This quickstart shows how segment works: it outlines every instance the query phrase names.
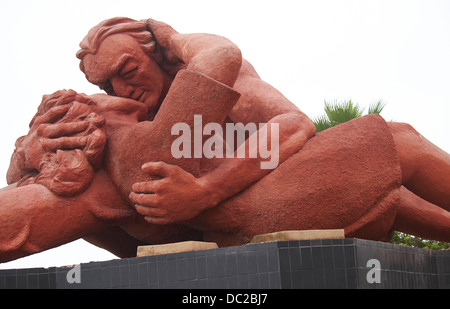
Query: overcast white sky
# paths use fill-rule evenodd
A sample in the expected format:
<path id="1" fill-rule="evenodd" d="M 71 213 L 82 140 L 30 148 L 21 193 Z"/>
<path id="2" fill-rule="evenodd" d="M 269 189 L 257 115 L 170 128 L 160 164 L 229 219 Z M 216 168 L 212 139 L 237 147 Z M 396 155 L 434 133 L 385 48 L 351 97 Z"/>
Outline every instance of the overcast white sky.
<path id="1" fill-rule="evenodd" d="M 0 88 L 2 107 L 0 114 L 0 176 L 0 186 L 6 185 L 5 177 L 16 138 L 27 133 L 29 121 L 35 113 L 43 95 L 62 89 L 70 89 L 89 94 L 100 92 L 87 82 L 78 67 L 78 61 L 75 56 L 79 43 L 89 29 L 104 19 L 117 16 L 124 16 L 136 19 L 152 18 L 166 22 L 182 33 L 205 32 L 222 35 L 234 41 L 241 49 L 244 57 L 252 63 L 262 78 L 277 88 L 311 118 L 322 114 L 324 100 L 351 100 L 365 106 L 381 98 L 387 105 L 382 114 L 386 119 L 410 123 L 424 136 L 446 151 L 450 153 L 450 1 L 422 0 L 383 0 L 379 1 L 347 0 L 281 0 L 273 1 L 251 0 L 206 1 L 195 0 L 185 1 L 156 0 L 100 1 L 0 0 L 1 57 L 2 65 Z M 12 262 L 0 264 L 1 268 L 49 267 L 112 259 L 116 257 L 81 241 L 77 242 Z"/>

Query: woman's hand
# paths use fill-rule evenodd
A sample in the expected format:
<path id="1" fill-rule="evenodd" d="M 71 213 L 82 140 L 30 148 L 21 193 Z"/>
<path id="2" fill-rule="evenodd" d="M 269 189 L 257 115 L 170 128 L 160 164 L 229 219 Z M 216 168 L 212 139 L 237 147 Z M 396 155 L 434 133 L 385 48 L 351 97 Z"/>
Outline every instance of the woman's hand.
<path id="1" fill-rule="evenodd" d="M 141 214 L 145 216 L 147 222 L 157 224 L 166 224 L 179 222 L 188 220 L 193 218 L 206 209 L 215 206 L 214 196 L 202 179 L 195 177 L 178 166 L 169 164 L 162 162 L 151 162 L 143 165 L 141 169 L 152 178 L 159 177 L 157 179 L 136 183 L 131 187 L 133 191 L 129 197 L 135 204 L 136 210 Z"/>
<path id="2" fill-rule="evenodd" d="M 21 165 L 29 169 L 39 170 L 45 154 L 48 153 L 54 153 L 58 150 L 72 150 L 79 149 L 83 151 L 87 157 L 89 161 L 94 167 L 101 164 L 102 157 L 97 150 L 106 142 L 106 137 L 103 128 L 105 122 L 104 118 L 95 112 L 95 105 L 91 102 L 67 101 L 62 100 L 49 107 L 45 112 L 39 113 L 34 117 L 28 134 L 22 138 L 16 145 L 16 152 L 20 153 L 25 162 Z"/>

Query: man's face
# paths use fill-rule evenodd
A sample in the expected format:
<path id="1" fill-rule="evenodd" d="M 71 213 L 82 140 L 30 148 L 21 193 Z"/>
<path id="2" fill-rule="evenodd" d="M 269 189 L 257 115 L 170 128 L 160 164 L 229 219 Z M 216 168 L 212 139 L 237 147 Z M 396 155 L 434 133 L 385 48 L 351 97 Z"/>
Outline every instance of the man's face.
<path id="1" fill-rule="evenodd" d="M 83 60 L 87 79 L 92 83 L 97 85 L 104 90 L 110 95 L 114 95 L 139 101 L 147 105 L 150 109 L 155 108 L 161 97 L 166 81 L 165 75 L 156 63 L 148 56 L 144 52 L 139 44 L 131 37 L 125 34 L 115 34 L 105 39 L 101 44 L 96 54 L 89 54 L 85 56 Z"/>

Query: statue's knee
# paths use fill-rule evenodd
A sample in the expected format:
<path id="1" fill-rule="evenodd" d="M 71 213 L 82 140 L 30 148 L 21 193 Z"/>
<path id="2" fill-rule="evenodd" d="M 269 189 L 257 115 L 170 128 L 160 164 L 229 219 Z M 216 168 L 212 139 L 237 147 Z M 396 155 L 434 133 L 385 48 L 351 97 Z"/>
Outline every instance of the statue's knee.
<path id="1" fill-rule="evenodd" d="M 402 147 L 407 147 L 409 152 L 413 151 L 415 149 L 420 149 L 424 142 L 424 138 L 414 127 L 409 124 L 405 123 L 398 123 L 392 122 L 388 124 L 391 132 L 395 142 L 397 146 L 397 148 Z"/>
<path id="2" fill-rule="evenodd" d="M 415 129 L 413 126 L 407 123 L 395 122 L 388 122 L 388 127 L 390 128 L 391 132 L 394 136 L 398 134 L 405 134 L 420 135 Z"/>
<path id="3" fill-rule="evenodd" d="M 398 123 L 392 122 L 387 124 L 388 125 L 393 137 L 397 152 L 400 161 L 402 172 L 403 183 L 407 182 L 413 177 L 419 167 L 417 163 L 421 161 L 422 151 L 421 152 L 422 139 L 421 135 L 410 124 L 404 123 Z"/>
<path id="4" fill-rule="evenodd" d="M 285 136 L 291 136 L 301 132 L 309 138 L 315 135 L 315 127 L 311 120 L 302 114 L 298 113 L 287 113 L 285 114 L 279 115 L 273 118 L 271 121 L 280 123 L 280 132 Z"/>

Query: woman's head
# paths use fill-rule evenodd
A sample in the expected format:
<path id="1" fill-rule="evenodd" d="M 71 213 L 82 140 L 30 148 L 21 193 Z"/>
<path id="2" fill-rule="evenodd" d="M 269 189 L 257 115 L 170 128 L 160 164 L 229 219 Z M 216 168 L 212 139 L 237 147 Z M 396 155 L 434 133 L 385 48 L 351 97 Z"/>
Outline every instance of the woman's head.
<path id="1" fill-rule="evenodd" d="M 9 182 L 18 182 L 19 186 L 34 183 L 42 184 L 58 196 L 74 196 L 84 191 L 90 184 L 95 170 L 102 167 L 106 143 L 105 120 L 102 116 L 96 113 L 96 102 L 85 94 L 78 93 L 72 90 L 61 90 L 52 94 L 44 96 L 36 114 L 30 124 L 30 131 L 38 131 L 42 128 L 60 124 L 64 130 L 77 133 L 53 139 L 58 145 L 56 151 L 53 146 L 45 148 L 42 143 L 43 155 L 40 159 L 38 171 L 25 164 L 20 168 L 24 170 L 13 173 Z M 30 144 L 22 144 L 24 139 L 22 138 L 17 141 L 15 151 L 23 157 L 25 152 L 31 150 L 26 148 Z M 83 131 L 79 131 L 77 127 L 82 122 L 87 122 L 87 125 Z M 54 111 L 61 107 L 68 107 L 63 109 L 65 112 L 50 113 L 50 109 Z M 79 145 L 79 141 L 83 141 L 83 146 Z"/>
<path id="2" fill-rule="evenodd" d="M 144 103 L 151 109 L 156 108 L 167 91 L 171 81 L 173 72 L 169 72 L 166 61 L 158 44 L 152 34 L 145 21 L 138 21 L 127 18 L 113 18 L 102 22 L 90 30 L 88 34 L 80 44 L 81 49 L 76 56 L 81 60 L 80 67 L 90 82 L 97 85 L 108 94 L 132 99 Z"/>

